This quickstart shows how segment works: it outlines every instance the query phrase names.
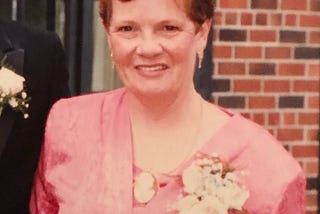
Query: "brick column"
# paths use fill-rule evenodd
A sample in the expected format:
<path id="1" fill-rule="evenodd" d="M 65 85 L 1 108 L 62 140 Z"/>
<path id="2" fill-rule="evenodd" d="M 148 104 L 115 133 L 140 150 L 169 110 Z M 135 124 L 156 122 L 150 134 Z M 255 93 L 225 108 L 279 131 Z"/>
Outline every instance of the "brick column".
<path id="1" fill-rule="evenodd" d="M 307 214 L 316 214 L 318 209 L 317 200 L 318 195 L 317 182 L 319 172 L 319 123 L 320 47 L 320 0 L 217 0 L 214 31 L 213 52 L 214 69 L 213 74 L 215 91 L 213 92 L 214 102 L 221 105 L 239 112 L 265 127 L 282 142 L 284 146 L 299 162 L 308 178 L 307 193 Z"/>

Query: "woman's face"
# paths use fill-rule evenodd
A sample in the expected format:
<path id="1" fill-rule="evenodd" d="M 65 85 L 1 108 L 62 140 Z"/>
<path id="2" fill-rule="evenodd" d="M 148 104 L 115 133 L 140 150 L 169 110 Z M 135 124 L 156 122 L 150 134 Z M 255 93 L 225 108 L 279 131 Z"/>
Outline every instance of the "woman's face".
<path id="1" fill-rule="evenodd" d="M 193 87 L 193 76 L 196 53 L 204 48 L 209 28 L 209 23 L 205 23 L 197 32 L 194 23 L 187 16 L 181 7 L 176 4 L 174 0 L 135 0 L 128 2 L 121 2 L 117 0 L 113 0 L 113 12 L 109 29 L 108 30 L 108 40 L 111 50 L 113 58 L 119 73 L 126 87 L 133 93 L 138 93 L 143 95 L 159 93 L 171 93 L 175 94 L 180 91 L 188 90 Z"/>

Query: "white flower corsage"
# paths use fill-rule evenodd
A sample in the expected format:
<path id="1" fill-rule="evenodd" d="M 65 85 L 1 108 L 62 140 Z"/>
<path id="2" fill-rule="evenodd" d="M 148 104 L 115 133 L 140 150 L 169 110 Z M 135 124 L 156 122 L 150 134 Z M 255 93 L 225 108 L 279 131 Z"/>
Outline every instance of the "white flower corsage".
<path id="1" fill-rule="evenodd" d="M 27 112 L 27 110 L 29 106 L 29 102 L 30 98 L 27 97 L 27 93 L 24 90 L 23 84 L 25 80 L 23 77 L 17 74 L 9 68 L 9 66 L 4 65 L 4 63 L 5 57 L 1 60 L 0 65 L 0 116 L 5 106 L 9 106 L 15 111 L 19 111 L 23 113 L 24 118 L 28 118 L 29 116 Z"/>
<path id="2" fill-rule="evenodd" d="M 249 192 L 245 187 L 241 186 L 237 178 L 232 169 L 225 164 L 216 156 L 207 156 L 197 159 L 188 167 L 182 172 L 183 193 L 174 205 L 174 209 L 181 214 L 228 214 L 228 212 L 233 210 L 242 211 L 244 203 L 245 203 L 249 196 Z"/>

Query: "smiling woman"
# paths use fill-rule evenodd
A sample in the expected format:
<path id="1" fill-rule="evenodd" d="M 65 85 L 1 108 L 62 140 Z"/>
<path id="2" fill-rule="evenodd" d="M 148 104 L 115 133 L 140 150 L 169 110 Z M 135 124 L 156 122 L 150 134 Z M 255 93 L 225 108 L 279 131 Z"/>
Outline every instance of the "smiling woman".
<path id="1" fill-rule="evenodd" d="M 109 45 L 114 62 L 125 85 L 133 92 L 135 96 L 146 96 L 146 94 L 154 98 L 158 96 L 163 96 L 165 92 L 168 98 L 177 96 L 181 93 L 188 93 L 194 89 L 192 83 L 196 51 L 200 52 L 204 49 L 210 24 L 209 20 L 196 32 L 195 24 L 193 23 L 174 1 L 169 1 L 165 4 L 158 4 L 156 9 L 153 4 L 146 4 L 142 1 L 133 1 L 125 2 L 115 1 L 113 4 L 113 15 L 107 28 Z M 141 16 L 141 10 L 145 11 L 143 16 Z"/>
<path id="2" fill-rule="evenodd" d="M 45 141 L 36 178 L 30 205 L 31 213 L 93 213 L 136 214 L 159 213 L 179 214 L 195 213 L 199 214 L 252 213 L 304 213 L 304 192 L 305 178 L 298 164 L 267 131 L 239 115 L 205 101 L 196 91 L 193 84 L 193 75 L 196 62 L 200 64 L 213 17 L 214 0 L 127 0 L 100 0 L 100 12 L 105 28 L 112 59 L 124 84 L 123 88 L 109 92 L 81 96 L 59 101 L 52 109 L 47 123 Z"/>

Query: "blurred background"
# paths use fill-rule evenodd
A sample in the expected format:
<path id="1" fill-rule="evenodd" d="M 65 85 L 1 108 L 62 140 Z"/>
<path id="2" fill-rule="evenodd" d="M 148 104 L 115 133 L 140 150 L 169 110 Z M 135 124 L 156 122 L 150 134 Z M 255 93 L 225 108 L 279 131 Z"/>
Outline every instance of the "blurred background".
<path id="1" fill-rule="evenodd" d="M 213 30 L 206 51 L 206 58 L 201 71 L 196 71 L 195 79 L 196 87 L 207 100 L 241 113 L 248 118 L 267 128 L 300 163 L 307 177 L 307 191 L 306 195 L 307 209 L 307 214 L 318 214 L 319 194 L 319 143 L 320 135 L 319 131 L 320 61 L 320 0 L 217 0 Z M 115 71 L 112 67 L 106 39 L 106 35 L 98 15 L 98 0 L 0 0 L 0 19 L 15 20 L 30 25 L 57 32 L 65 47 L 70 77 L 70 85 L 73 95 L 112 89 L 122 86 Z"/>

